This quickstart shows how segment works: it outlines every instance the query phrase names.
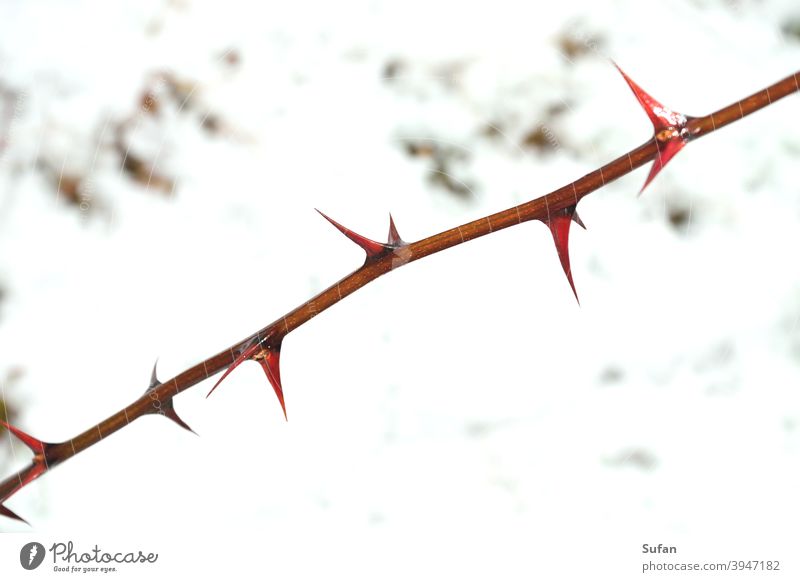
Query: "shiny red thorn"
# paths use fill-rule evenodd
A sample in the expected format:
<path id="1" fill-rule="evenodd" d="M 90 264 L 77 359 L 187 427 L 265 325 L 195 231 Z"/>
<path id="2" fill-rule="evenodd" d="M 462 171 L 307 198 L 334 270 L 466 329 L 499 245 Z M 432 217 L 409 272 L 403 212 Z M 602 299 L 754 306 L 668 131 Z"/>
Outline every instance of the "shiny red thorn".
<path id="1" fill-rule="evenodd" d="M 657 141 L 658 150 L 658 154 L 652 165 L 647 178 L 639 193 L 640 195 L 644 190 L 669 161 L 682 149 L 687 142 L 682 140 L 678 141 L 670 140 L 665 143 Z"/>
<path id="2" fill-rule="evenodd" d="M 288 421 L 281 381 L 279 364 L 280 356 L 280 347 L 277 349 L 269 349 L 258 361 L 265 373 L 276 394 L 284 414 L 285 420 Z"/>
<path id="3" fill-rule="evenodd" d="M 585 227 L 579 217 L 576 219 L 577 215 L 574 205 L 551 215 L 547 220 L 543 220 L 550 230 L 556 247 L 557 253 L 563 269 L 577 301 L 580 303 L 573 280 L 571 270 L 568 246 L 570 226 L 573 221 Z"/>
<path id="4" fill-rule="evenodd" d="M 347 228 L 332 219 L 318 209 L 316 211 L 347 237 L 363 249 L 366 253 L 368 259 L 379 255 L 392 248 L 384 244 L 377 242 L 362 236 Z"/>
<path id="5" fill-rule="evenodd" d="M 281 406 L 286 420 L 288 420 L 280 377 L 279 362 L 281 342 L 268 348 L 261 346 L 260 342 L 256 341 L 253 345 L 247 348 L 234 360 L 206 396 L 210 396 L 220 383 L 236 368 L 242 363 L 249 359 L 256 359 L 262 367 L 269 381 L 275 392 Z M 259 352 L 266 352 L 261 356 Z"/>
<path id="6" fill-rule="evenodd" d="M 615 63 L 614 64 L 630 88 L 650 119 L 654 127 L 656 133 L 667 128 L 680 126 L 685 124 L 687 120 L 686 116 L 672 110 L 661 103 L 646 92 L 636 83 Z"/>
<path id="7" fill-rule="evenodd" d="M 223 380 L 235 369 L 242 363 L 247 360 L 256 352 L 260 349 L 259 342 L 254 342 L 254 344 L 243 350 L 241 354 L 237 357 L 234 360 L 208 393 L 206 397 L 210 396 Z"/>
<path id="8" fill-rule="evenodd" d="M 647 178 L 639 193 L 640 194 L 666 165 L 683 147 L 692 138 L 686 126 L 691 117 L 674 111 L 653 98 L 631 79 L 627 75 L 615 62 L 614 64 L 624 79 L 653 124 L 658 153 Z"/>
<path id="9" fill-rule="evenodd" d="M 0 423 L 4 426 L 27 446 L 36 454 L 44 453 L 45 443 L 31 436 L 19 429 L 1 420 Z"/>

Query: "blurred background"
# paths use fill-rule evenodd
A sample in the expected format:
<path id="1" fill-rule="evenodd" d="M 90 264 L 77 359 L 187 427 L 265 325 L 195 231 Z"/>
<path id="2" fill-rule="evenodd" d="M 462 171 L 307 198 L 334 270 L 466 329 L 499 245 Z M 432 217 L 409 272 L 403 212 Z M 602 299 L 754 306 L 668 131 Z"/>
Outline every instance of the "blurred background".
<path id="1" fill-rule="evenodd" d="M 263 542 L 260 569 L 279 575 L 379 577 L 417 570 L 417 576 L 573 579 L 575 567 L 625 578 L 641 571 L 640 546 L 696 537 L 721 544 L 790 539 L 800 516 L 800 276 L 795 260 L 800 238 L 798 96 L 793 96 L 684 149 L 638 200 L 647 171 L 642 168 L 584 199 L 578 209 L 589 230 L 573 229 L 571 251 L 579 308 L 563 275 L 546 226 L 532 222 L 466 244 L 388 274 L 289 335 L 283 345 L 282 370 L 288 425 L 258 365 L 244 364 L 206 401 L 206 383 L 176 398 L 176 408 L 200 438 L 156 417 L 139 420 L 15 495 L 8 505 L 34 525 L 0 522 L 3 531 L 161 535 L 209 553 L 236 538 Z M 241 1 L 29 2 L 7 0 L 0 25 L 0 414 L 42 440 L 63 442 L 141 396 L 156 358 L 164 380 L 250 334 L 359 266 L 363 254 L 316 214 L 314 207 L 371 239 L 385 238 L 390 210 L 404 239 L 413 241 L 541 195 L 592 170 L 649 139 L 652 127 L 609 59 L 613 59 L 653 97 L 686 114 L 702 116 L 797 71 L 800 60 L 800 9 L 795 1 L 686 0 L 537 3 L 390 2 L 386 0 L 254 4 Z M 28 462 L 28 452 L 1 432 L 0 467 L 4 476 Z"/>

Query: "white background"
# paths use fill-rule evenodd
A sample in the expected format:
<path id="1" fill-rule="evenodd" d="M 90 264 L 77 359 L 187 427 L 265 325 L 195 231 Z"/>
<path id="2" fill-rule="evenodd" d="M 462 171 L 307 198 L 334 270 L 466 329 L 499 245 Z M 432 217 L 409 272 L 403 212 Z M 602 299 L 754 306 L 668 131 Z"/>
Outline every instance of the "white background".
<path id="1" fill-rule="evenodd" d="M 177 398 L 178 413 L 199 433 L 200 439 L 157 417 L 141 419 L 15 495 L 7 504 L 34 526 L 3 522 L 0 529 L 29 534 L 2 538 L 2 572 L 20 573 L 16 557 L 23 542 L 64 540 L 160 552 L 162 561 L 152 575 L 227 573 L 239 579 L 639 579 L 642 543 L 678 545 L 678 560 L 778 559 L 786 564 L 783 579 L 794 579 L 800 483 L 800 305 L 797 95 L 685 148 L 637 201 L 647 171 L 641 169 L 583 200 L 578 208 L 589 231 L 572 230 L 572 267 L 582 306 L 576 306 L 543 224 L 526 224 L 458 247 L 383 277 L 286 337 L 281 357 L 288 425 L 258 365 L 244 364 L 206 401 L 209 382 Z M 370 238 L 384 238 L 391 210 L 405 240 L 415 240 L 546 193 L 628 151 L 650 137 L 649 121 L 608 59 L 614 59 L 653 96 L 683 113 L 703 115 L 798 70 L 800 40 L 785 32 L 800 21 L 796 2 L 609 1 L 583 4 L 372 2 L 272 4 L 186 2 L 5 2 L 0 19 L 0 82 L 15 95 L 0 172 L 0 378 L 19 427 L 46 441 L 62 441 L 92 426 L 142 394 L 157 356 L 162 380 L 239 340 L 301 303 L 359 265 L 363 254 L 314 212 L 315 207 Z M 113 148 L 113 128 L 128 118 L 130 149 L 175 183 L 172 191 L 130 180 Z M 158 117 L 139 110 L 142 91 L 170 74 L 193 96 L 183 109 L 164 94 Z M 461 197 L 432 182 L 432 160 L 407 154 L 407 143 L 430 144 L 448 153 L 447 174 L 470 189 Z M 57 194 L 58 175 L 83 179 L 84 208 Z M 27 451 L 5 447 L 4 474 L 27 463 Z M 522 146 L 526 134 L 540 127 L 553 138 L 544 149 Z M 209 115 L 221 124 L 215 135 L 199 127 Z M 667 218 L 678 210 L 689 215 L 677 228 Z"/>

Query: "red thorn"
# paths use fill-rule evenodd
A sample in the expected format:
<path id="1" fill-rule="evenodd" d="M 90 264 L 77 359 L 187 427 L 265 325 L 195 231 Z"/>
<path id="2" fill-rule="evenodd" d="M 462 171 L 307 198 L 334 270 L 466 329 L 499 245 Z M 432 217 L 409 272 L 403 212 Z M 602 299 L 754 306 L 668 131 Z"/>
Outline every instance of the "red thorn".
<path id="1" fill-rule="evenodd" d="M 211 395 L 221 382 L 236 368 L 242 363 L 247 360 L 256 352 L 260 349 L 259 342 L 254 342 L 252 345 L 243 350 L 241 354 L 237 357 L 234 360 L 208 393 L 207 397 Z"/>
<path id="2" fill-rule="evenodd" d="M 393 220 L 391 213 L 390 214 L 390 221 L 388 238 L 388 242 L 389 246 L 396 247 L 403 246 L 406 244 L 400 236 Z"/>
<path id="3" fill-rule="evenodd" d="M 9 509 L 5 506 L 0 503 L 0 515 L 16 520 L 20 521 L 30 526 L 30 523 Z"/>
<path id="4" fill-rule="evenodd" d="M 283 411 L 285 419 L 288 421 L 281 382 L 279 365 L 280 355 L 280 345 L 278 348 L 268 350 L 262 358 L 258 360 L 268 379 L 274 390 Z"/>
<path id="5" fill-rule="evenodd" d="M 569 231 L 575 215 L 575 206 L 564 208 L 564 209 L 550 216 L 547 220 L 543 220 L 550 230 L 552 234 L 560 262 L 577 301 L 580 303 L 572 277 L 568 247 Z"/>
<path id="6" fill-rule="evenodd" d="M 649 184 L 671 159 L 683 148 L 686 143 L 685 141 L 677 141 L 671 140 L 665 143 L 656 141 L 658 148 L 658 154 L 654 161 L 647 178 L 639 193 L 640 195 Z"/>
<path id="7" fill-rule="evenodd" d="M 281 346 L 282 340 L 278 340 L 277 344 L 266 347 L 261 345 L 261 342 L 257 341 L 250 346 L 243 350 L 241 354 L 235 359 L 207 395 L 208 397 L 217 387 L 235 368 L 248 359 L 254 359 L 258 361 L 265 373 L 276 394 L 286 419 L 288 420 L 280 376 L 279 363 Z"/>
<path id="8" fill-rule="evenodd" d="M 43 442 L 31 436 L 19 429 L 1 420 L 0 423 L 4 426 L 36 454 L 43 454 L 46 443 Z"/>
<path id="9" fill-rule="evenodd" d="M 656 100 L 630 79 L 620 67 L 614 63 L 653 124 L 656 143 L 658 147 L 658 153 L 645 183 L 639 193 L 639 195 L 672 158 L 691 138 L 686 126 L 691 117 L 674 111 Z"/>
<path id="10" fill-rule="evenodd" d="M 615 66 L 621 74 L 650 119 L 654 127 L 656 133 L 671 127 L 681 127 L 686 124 L 687 120 L 686 116 L 680 113 L 676 112 L 665 106 L 646 92 L 637 84 L 614 62 Z"/>
<path id="11" fill-rule="evenodd" d="M 384 244 L 377 242 L 362 236 L 347 228 L 332 219 L 317 209 L 317 212 L 320 214 L 342 233 L 365 251 L 368 259 L 379 255 L 392 248 Z"/>

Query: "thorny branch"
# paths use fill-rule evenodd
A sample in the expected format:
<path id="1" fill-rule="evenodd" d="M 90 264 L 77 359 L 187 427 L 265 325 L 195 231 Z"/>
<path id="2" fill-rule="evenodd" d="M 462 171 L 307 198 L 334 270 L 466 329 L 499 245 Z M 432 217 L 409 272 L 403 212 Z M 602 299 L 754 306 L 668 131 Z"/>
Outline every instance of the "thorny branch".
<path id="1" fill-rule="evenodd" d="M 7 428 L 34 452 L 31 464 L 0 483 L 0 515 L 23 520 L 3 504 L 16 492 L 49 470 L 145 415 L 162 414 L 187 430 L 192 430 L 175 412 L 173 400 L 176 395 L 220 372 L 225 371 L 209 394 L 242 362 L 253 359 L 262 366 L 286 415 L 279 365 L 282 341 L 292 331 L 365 285 L 391 270 L 468 241 L 527 221 L 540 220 L 550 228 L 563 269 L 577 298 L 569 261 L 568 248 L 569 229 L 573 221 L 583 226 L 576 212 L 576 205 L 586 195 L 653 160 L 653 164 L 642 191 L 676 153 L 689 142 L 719 129 L 800 90 L 800 70 L 758 92 L 706 116 L 692 117 L 672 111 L 646 93 L 620 70 L 622 75 L 654 126 L 654 136 L 645 143 L 594 171 L 552 192 L 528 202 L 411 243 L 403 241 L 391 217 L 387 242 L 383 243 L 365 238 L 321 213 L 335 227 L 364 250 L 367 256 L 363 265 L 311 299 L 238 343 L 203 361 L 163 383 L 158 380 L 154 369 L 150 385 L 143 396 L 113 415 L 73 438 L 59 443 L 45 443 L 2 421 Z"/>

